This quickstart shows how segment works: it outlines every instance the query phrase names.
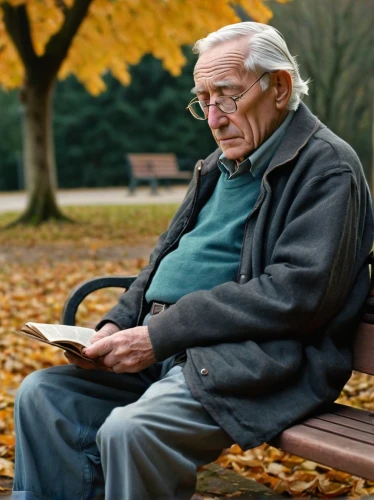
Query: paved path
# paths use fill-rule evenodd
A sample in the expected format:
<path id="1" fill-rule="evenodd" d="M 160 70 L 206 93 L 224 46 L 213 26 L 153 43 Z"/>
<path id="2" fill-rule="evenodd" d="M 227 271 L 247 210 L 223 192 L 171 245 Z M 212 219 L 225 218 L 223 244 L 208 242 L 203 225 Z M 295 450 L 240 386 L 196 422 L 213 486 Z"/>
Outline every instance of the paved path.
<path id="1" fill-rule="evenodd" d="M 182 201 L 187 189 L 187 185 L 182 186 L 174 186 L 168 190 L 164 189 L 159 189 L 159 194 L 155 195 L 150 193 L 150 189 L 145 187 L 137 189 L 135 194 L 130 195 L 126 188 L 104 188 L 82 189 L 59 190 L 57 194 L 58 203 L 62 206 L 73 205 L 118 205 L 141 204 L 178 204 Z M 0 212 L 17 211 L 23 210 L 26 206 L 27 197 L 25 192 L 3 193 L 0 192 Z"/>

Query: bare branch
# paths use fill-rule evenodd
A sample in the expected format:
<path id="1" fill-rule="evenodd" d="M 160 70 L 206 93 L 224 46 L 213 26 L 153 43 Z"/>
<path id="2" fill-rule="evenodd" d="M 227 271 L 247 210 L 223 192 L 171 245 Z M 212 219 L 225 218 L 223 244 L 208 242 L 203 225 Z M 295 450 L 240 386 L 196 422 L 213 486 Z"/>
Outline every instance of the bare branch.
<path id="1" fill-rule="evenodd" d="M 32 66 L 37 59 L 34 49 L 31 36 L 29 20 L 25 4 L 15 7 L 6 2 L 1 4 L 4 16 L 3 17 L 6 29 L 15 46 L 18 53 L 26 69 Z"/>
<path id="2" fill-rule="evenodd" d="M 51 75 L 55 76 L 67 55 L 73 39 L 86 16 L 89 8 L 93 0 L 76 0 L 74 4 L 70 9 L 68 8 L 64 11 L 65 15 L 65 20 L 60 30 L 56 34 L 51 37 L 46 46 L 44 55 L 40 58 L 43 60 L 43 64 L 49 68 Z"/>
<path id="3" fill-rule="evenodd" d="M 65 0 L 55 0 L 55 4 L 57 8 L 59 8 L 62 12 L 66 13 L 68 11 L 68 7 L 64 1 Z"/>

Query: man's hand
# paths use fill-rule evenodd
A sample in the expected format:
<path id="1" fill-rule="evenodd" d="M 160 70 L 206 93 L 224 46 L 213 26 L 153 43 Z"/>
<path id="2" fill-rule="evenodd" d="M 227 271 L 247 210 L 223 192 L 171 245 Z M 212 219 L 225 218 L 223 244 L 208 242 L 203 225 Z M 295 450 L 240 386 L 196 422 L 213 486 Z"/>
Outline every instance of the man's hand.
<path id="1" fill-rule="evenodd" d="M 91 337 L 91 343 L 95 343 L 97 341 L 103 338 L 111 335 L 121 330 L 120 329 L 116 324 L 110 322 L 105 324 L 102 328 Z"/>
<path id="2" fill-rule="evenodd" d="M 64 354 L 68 361 L 73 364 L 81 368 L 88 370 L 103 370 L 108 371 L 108 367 L 102 364 L 100 360 L 92 361 L 86 360 L 80 357 L 76 356 L 72 353 L 67 351 Z M 91 337 L 91 343 L 94 343 L 119 331 L 120 331 L 119 327 L 113 323 L 106 323 L 102 328 Z"/>
<path id="3" fill-rule="evenodd" d="M 133 373 L 141 371 L 156 362 L 151 342 L 150 340 L 147 326 L 141 326 L 125 330 L 119 331 L 95 341 L 93 345 L 84 350 L 84 354 L 91 359 L 101 364 L 95 368 L 104 369 L 118 373 Z M 80 362 L 78 366 L 84 367 Z M 91 364 L 89 369 L 93 369 Z"/>

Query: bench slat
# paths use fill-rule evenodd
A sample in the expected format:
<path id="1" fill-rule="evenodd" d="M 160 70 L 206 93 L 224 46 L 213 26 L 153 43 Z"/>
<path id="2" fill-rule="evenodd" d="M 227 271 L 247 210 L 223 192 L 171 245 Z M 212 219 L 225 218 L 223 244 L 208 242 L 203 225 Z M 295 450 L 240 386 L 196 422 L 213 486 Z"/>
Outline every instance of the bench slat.
<path id="1" fill-rule="evenodd" d="M 329 414 L 325 414 L 315 417 L 316 420 L 320 420 L 328 423 L 341 425 L 343 427 L 348 429 L 352 429 L 359 430 L 368 434 L 374 436 L 374 427 L 372 424 L 364 422 L 361 420 L 344 416 L 337 414 L 331 413 Z"/>
<path id="2" fill-rule="evenodd" d="M 369 444 L 373 446 L 373 452 L 374 450 L 374 435 L 366 431 L 359 430 L 359 428 L 354 428 L 346 426 L 344 421 L 343 421 L 337 417 L 336 422 L 333 422 L 323 418 L 311 418 L 306 422 L 302 425 L 318 430 L 325 431 L 329 433 L 351 439 L 365 444 Z M 345 417 L 340 417 L 343 419 Z"/>
<path id="3" fill-rule="evenodd" d="M 283 432 L 276 445 L 285 451 L 308 459 L 370 480 L 374 480 L 374 446 L 355 441 L 351 439 L 308 427 L 302 424 L 300 424 L 289 429 Z"/>
<path id="4" fill-rule="evenodd" d="M 366 410 L 363 410 L 336 403 L 333 406 L 333 413 L 339 415 L 361 422 L 367 423 L 373 425 L 374 423 L 374 413 Z"/>
<path id="5" fill-rule="evenodd" d="M 288 452 L 329 466 L 367 479 L 374 480 L 374 445 L 367 441 L 373 439 L 372 434 L 360 431 L 354 432 L 343 425 L 337 423 L 331 424 L 323 422 L 324 414 L 316 418 L 311 418 L 286 430 L 270 443 Z M 364 410 L 347 407 L 343 413 L 353 416 L 357 420 L 366 421 L 372 414 Z M 339 415 L 342 411 L 341 405 L 334 405 L 333 414 Z"/>

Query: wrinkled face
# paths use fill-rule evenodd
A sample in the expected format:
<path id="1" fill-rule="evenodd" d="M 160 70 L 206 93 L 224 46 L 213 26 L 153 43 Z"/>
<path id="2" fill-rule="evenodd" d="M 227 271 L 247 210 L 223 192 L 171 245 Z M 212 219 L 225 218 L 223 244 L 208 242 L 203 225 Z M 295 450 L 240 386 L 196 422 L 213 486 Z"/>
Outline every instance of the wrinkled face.
<path id="1" fill-rule="evenodd" d="M 272 84 L 274 80 L 274 74 L 269 74 L 270 80 L 269 88 L 265 91 L 262 90 L 258 81 L 237 103 L 238 110 L 232 114 L 225 114 L 216 106 L 209 106 L 208 124 L 218 145 L 228 159 L 241 161 L 256 149 L 270 136 L 280 123 L 281 113 L 276 106 L 276 86 Z M 240 94 L 256 81 L 260 74 L 250 73 L 244 69 L 244 63 L 248 48 L 248 40 L 243 38 L 223 43 L 209 50 L 201 55 L 195 67 L 194 75 L 195 85 L 193 92 L 202 100 L 214 103 L 218 96 L 229 95 L 234 96 Z"/>

